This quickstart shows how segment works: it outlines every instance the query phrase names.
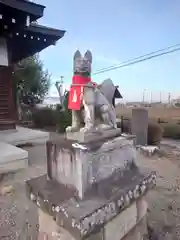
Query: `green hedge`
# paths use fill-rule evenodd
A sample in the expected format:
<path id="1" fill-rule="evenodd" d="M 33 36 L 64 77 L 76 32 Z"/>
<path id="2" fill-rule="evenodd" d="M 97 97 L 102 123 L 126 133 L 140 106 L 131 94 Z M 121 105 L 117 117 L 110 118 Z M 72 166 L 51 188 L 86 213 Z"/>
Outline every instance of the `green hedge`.
<path id="1" fill-rule="evenodd" d="M 165 123 L 160 125 L 163 127 L 164 131 L 163 137 L 175 139 L 180 139 L 180 125 L 177 123 Z"/>
<path id="2" fill-rule="evenodd" d="M 158 145 L 162 139 L 163 138 L 163 134 L 164 130 L 162 126 L 159 124 L 155 122 L 149 122 L 148 127 L 148 144 L 151 145 Z"/>
<path id="3" fill-rule="evenodd" d="M 33 112 L 32 117 L 33 122 L 35 126 L 35 127 L 39 128 L 50 127 L 55 126 L 57 121 L 57 113 L 54 109 L 50 108 L 46 107 L 48 108 L 37 109 Z"/>
<path id="4" fill-rule="evenodd" d="M 64 132 L 66 127 L 70 125 L 71 125 L 71 112 L 69 111 L 60 111 L 59 108 L 55 109 L 54 109 L 47 107 L 48 108 L 37 109 L 33 112 L 32 117 L 33 122 L 35 127 L 38 128 L 45 128 L 54 127 L 59 132 Z"/>

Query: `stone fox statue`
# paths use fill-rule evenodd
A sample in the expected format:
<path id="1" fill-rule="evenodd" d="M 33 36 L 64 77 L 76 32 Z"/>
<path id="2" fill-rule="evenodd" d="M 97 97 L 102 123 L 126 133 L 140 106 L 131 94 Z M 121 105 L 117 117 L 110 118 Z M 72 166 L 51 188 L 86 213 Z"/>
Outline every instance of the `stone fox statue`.
<path id="1" fill-rule="evenodd" d="M 92 55 L 90 51 L 87 51 L 83 57 L 79 51 L 76 51 L 74 58 L 74 75 L 72 79 L 72 83 L 69 94 L 68 104 L 68 108 L 72 110 L 72 126 L 66 127 L 66 132 L 75 132 L 80 130 L 82 132 L 91 132 L 103 129 L 112 129 L 117 128 L 116 121 L 116 115 L 114 106 L 112 105 L 112 101 L 116 88 L 110 78 L 106 80 L 99 86 L 97 84 L 91 81 L 91 73 Z M 95 120 L 98 116 L 102 121 L 100 124 L 96 125 Z M 81 128 L 82 117 L 84 121 L 84 127 Z"/>

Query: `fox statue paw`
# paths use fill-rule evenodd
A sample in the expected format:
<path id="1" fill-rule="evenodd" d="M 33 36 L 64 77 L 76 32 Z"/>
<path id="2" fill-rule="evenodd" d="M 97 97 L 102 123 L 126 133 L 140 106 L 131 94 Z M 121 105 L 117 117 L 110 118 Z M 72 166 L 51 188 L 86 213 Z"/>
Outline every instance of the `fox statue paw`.
<path id="1" fill-rule="evenodd" d="M 66 128 L 66 132 L 75 132 L 79 131 L 79 127 L 77 126 L 69 126 Z"/>
<path id="2" fill-rule="evenodd" d="M 85 133 L 92 133 L 94 130 L 93 126 L 87 126 L 82 128 L 81 127 L 80 132 Z"/>

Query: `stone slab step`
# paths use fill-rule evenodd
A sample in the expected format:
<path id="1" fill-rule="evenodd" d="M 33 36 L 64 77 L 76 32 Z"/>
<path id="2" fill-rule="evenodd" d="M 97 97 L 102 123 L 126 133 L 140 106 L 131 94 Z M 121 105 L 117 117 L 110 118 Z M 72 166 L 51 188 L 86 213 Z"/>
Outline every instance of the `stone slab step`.
<path id="1" fill-rule="evenodd" d="M 0 155 L 0 174 L 2 173 L 13 172 L 28 167 L 28 152 L 19 148 L 3 142 L 0 142 L 0 150 L 1 148 Z"/>
<path id="2" fill-rule="evenodd" d="M 48 139 L 49 141 L 49 132 L 45 132 L 43 131 L 26 128 L 18 126 L 16 127 L 16 131 L 13 130 L 8 132 L 6 131 L 0 131 L 0 141 L 3 142 L 3 141 L 9 144 L 16 145 L 14 146 L 29 144 L 45 143 Z"/>

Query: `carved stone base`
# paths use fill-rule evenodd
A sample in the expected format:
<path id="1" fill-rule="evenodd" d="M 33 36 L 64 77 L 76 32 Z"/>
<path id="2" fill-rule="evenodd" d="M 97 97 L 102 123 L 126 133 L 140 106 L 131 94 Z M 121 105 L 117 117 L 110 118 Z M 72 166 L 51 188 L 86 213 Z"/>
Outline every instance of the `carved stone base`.
<path id="1" fill-rule="evenodd" d="M 144 198 L 140 198 L 123 211 L 119 213 L 116 217 L 112 219 L 107 223 L 97 228 L 95 232 L 93 232 L 83 239 L 90 240 L 112 240 L 110 239 L 117 240 L 140 240 L 147 236 L 147 222 L 146 218 L 147 210 L 147 204 Z M 81 240 L 83 237 L 77 237 L 72 234 L 72 232 L 67 229 L 63 221 L 58 223 L 54 220 L 52 216 L 40 209 L 39 208 L 38 214 L 39 212 L 39 233 L 38 240 L 48 239 L 49 240 L 59 240 L 57 239 L 66 240 Z M 138 205 L 142 205 L 142 208 L 139 208 Z"/>
<path id="2" fill-rule="evenodd" d="M 58 183 L 51 180 L 47 180 L 47 175 L 43 176 L 27 181 L 27 189 L 28 197 L 37 204 L 40 209 L 46 212 L 51 216 L 51 220 L 55 220 L 56 224 L 57 225 L 52 224 L 52 230 L 58 232 L 56 225 L 64 228 L 76 239 L 85 239 L 98 232 L 104 227 L 105 240 L 113 239 L 116 240 L 123 239 L 129 232 L 132 229 L 138 224 L 145 215 L 147 210 L 147 204 L 143 201 L 141 201 L 145 195 L 155 184 L 155 174 L 142 171 L 141 172 L 133 170 L 126 173 L 118 179 L 116 177 L 97 184 L 93 190 L 84 199 L 80 200 L 77 195 L 77 192 L 71 188 L 63 184 Z M 44 221 L 43 227 L 40 227 L 42 233 L 50 224 Z M 134 240 L 140 240 L 140 238 L 130 238 Z M 116 230 L 116 238 L 114 236 Z"/>
<path id="3" fill-rule="evenodd" d="M 119 128 L 115 129 L 111 129 L 102 131 L 99 131 L 91 133 L 75 132 L 67 132 L 66 135 L 67 139 L 74 140 L 82 143 L 86 143 L 95 141 L 102 140 L 109 138 L 116 137 L 121 135 L 121 129 Z"/>

